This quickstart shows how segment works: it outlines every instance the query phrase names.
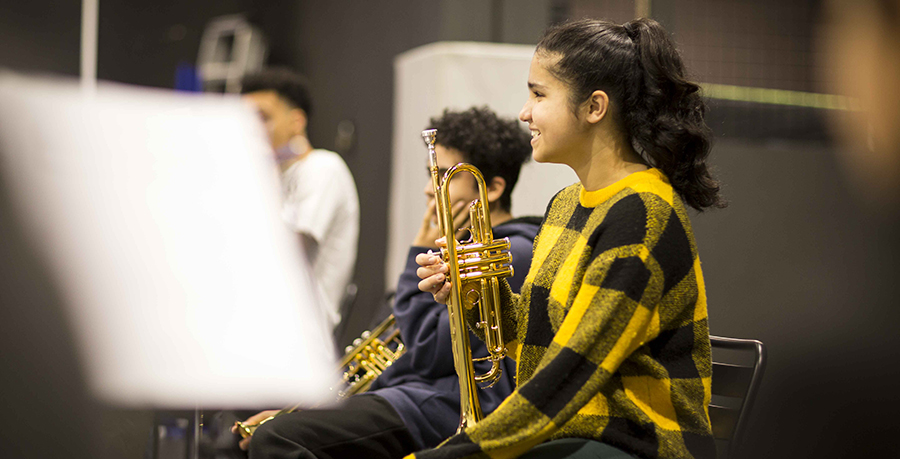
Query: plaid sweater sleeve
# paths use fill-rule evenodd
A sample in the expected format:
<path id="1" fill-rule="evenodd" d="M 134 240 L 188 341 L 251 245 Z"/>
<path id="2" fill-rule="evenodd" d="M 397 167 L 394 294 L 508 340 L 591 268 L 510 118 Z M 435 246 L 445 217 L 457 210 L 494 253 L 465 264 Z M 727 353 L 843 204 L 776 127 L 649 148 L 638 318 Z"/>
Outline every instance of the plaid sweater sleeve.
<path id="1" fill-rule="evenodd" d="M 549 438 L 580 437 L 603 441 L 642 457 L 688 457 L 705 455 L 711 445 L 706 407 L 709 389 L 708 344 L 693 345 L 694 330 L 706 334 L 705 299 L 698 295 L 699 264 L 686 214 L 658 195 L 627 189 L 597 206 L 585 207 L 579 201 L 580 186 L 560 194 L 551 207 L 536 247 L 532 266 L 518 302 L 517 355 L 518 389 L 490 416 L 433 450 L 416 453 L 416 458 L 492 458 L 515 457 Z M 679 355 L 668 362 L 672 349 L 664 349 L 678 332 Z M 687 341 L 685 361 L 684 331 L 686 324 L 692 335 Z"/>

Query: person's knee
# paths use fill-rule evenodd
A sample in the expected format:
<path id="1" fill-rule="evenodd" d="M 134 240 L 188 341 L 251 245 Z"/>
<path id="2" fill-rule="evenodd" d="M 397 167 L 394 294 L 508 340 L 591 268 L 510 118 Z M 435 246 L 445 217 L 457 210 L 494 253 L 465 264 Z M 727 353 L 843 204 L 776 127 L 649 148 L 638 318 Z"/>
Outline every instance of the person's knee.
<path id="1" fill-rule="evenodd" d="M 298 428 L 296 421 L 292 416 L 280 416 L 261 424 L 256 430 L 252 438 L 248 452 L 251 459 L 271 459 L 290 458 L 315 459 L 314 455 L 303 446 L 302 435 Z"/>
<path id="2" fill-rule="evenodd" d="M 269 420 L 271 421 L 262 424 L 256 429 L 251 439 L 248 451 L 250 458 L 263 458 L 267 457 L 267 451 L 271 451 L 271 445 L 276 435 L 273 429 L 274 420 Z"/>
<path id="3" fill-rule="evenodd" d="M 280 432 L 278 419 L 276 418 L 262 424 L 257 428 L 252 437 L 248 451 L 250 458 L 259 459 L 273 457 L 272 451 L 284 449 L 285 438 Z"/>

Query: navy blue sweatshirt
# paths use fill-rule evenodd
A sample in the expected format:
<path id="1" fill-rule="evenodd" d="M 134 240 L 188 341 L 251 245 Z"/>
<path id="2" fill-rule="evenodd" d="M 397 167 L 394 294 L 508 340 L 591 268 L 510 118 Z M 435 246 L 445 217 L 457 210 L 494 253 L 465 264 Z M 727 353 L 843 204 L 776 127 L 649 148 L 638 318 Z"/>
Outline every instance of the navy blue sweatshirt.
<path id="1" fill-rule="evenodd" d="M 428 248 L 410 247 L 406 266 L 398 282 L 394 307 L 396 322 L 408 351 L 381 375 L 373 384 L 369 392 L 383 397 L 394 407 L 421 448 L 430 448 L 456 433 L 460 417 L 459 401 L 460 397 L 458 378 L 454 367 L 447 307 L 434 301 L 432 294 L 419 291 L 415 259 L 416 254 L 426 252 Z M 493 227 L 494 238 L 509 237 L 515 274 L 507 280 L 514 292 L 518 292 L 530 267 L 533 242 L 539 228 L 540 218 L 523 216 Z M 493 411 L 515 388 L 515 362 L 508 358 L 502 362 L 503 375 L 496 385 L 478 392 L 484 416 Z M 489 355 L 483 342 L 470 332 L 470 340 L 475 358 Z M 475 371 L 480 374 L 489 371 L 490 362 L 475 362 Z"/>

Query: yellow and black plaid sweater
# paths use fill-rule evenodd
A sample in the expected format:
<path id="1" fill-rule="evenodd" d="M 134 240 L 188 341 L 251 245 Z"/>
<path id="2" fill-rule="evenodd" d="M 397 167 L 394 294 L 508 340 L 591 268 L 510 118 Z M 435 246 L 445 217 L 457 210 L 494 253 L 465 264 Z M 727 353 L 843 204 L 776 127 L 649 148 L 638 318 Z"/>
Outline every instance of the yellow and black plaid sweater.
<path id="1" fill-rule="evenodd" d="M 707 406 L 710 399 L 711 366 L 705 290 L 696 247 L 686 209 L 662 173 L 654 169 L 632 174 L 604 189 L 588 192 L 578 183 L 560 191 L 549 205 L 543 226 L 535 242 L 533 262 L 519 296 L 505 290 L 504 324 L 511 354 L 517 358 L 518 387 L 490 416 L 435 449 L 416 453 L 415 458 L 513 458 L 545 440 L 572 437 L 594 439 L 614 446 L 638 457 L 657 458 L 715 457 Z"/>

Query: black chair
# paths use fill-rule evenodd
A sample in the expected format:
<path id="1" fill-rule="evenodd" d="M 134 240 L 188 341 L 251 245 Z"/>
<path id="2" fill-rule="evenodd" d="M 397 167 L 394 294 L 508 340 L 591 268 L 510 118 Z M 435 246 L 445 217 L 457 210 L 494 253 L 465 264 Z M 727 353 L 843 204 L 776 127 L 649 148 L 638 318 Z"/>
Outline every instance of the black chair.
<path id="1" fill-rule="evenodd" d="M 743 434 L 766 366 L 766 349 L 763 343 L 757 340 L 710 336 L 713 355 L 712 398 L 709 408 L 710 420 L 719 458 L 736 459 L 740 453 Z M 729 363 L 725 360 L 734 362 L 742 357 L 741 363 Z M 727 354 L 728 358 L 722 359 Z"/>

